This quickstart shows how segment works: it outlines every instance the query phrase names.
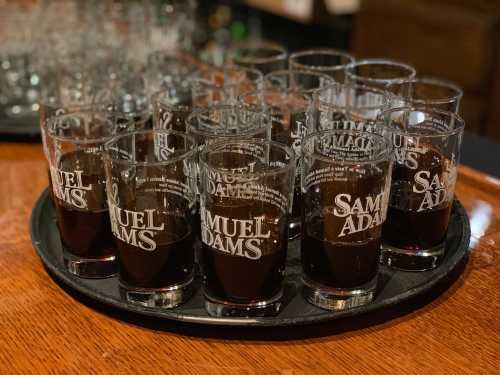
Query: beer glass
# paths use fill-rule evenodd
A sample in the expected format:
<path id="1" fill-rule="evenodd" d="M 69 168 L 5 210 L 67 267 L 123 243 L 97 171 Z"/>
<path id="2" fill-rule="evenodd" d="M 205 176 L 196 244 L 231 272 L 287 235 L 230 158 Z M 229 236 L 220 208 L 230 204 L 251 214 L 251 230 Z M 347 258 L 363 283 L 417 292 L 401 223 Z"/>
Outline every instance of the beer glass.
<path id="1" fill-rule="evenodd" d="M 210 69 L 201 73 L 199 78 L 195 79 L 192 88 L 192 98 L 194 106 L 203 108 L 211 105 L 222 104 L 236 104 L 238 96 L 246 92 L 250 92 L 262 89 L 263 80 L 263 76 L 261 72 L 255 69 L 240 67 L 225 67 L 221 69 Z"/>
<path id="2" fill-rule="evenodd" d="M 172 308 L 186 301 L 193 292 L 192 282 L 194 277 L 194 236 L 195 194 L 194 185 L 195 177 L 196 145 L 193 139 L 185 134 L 166 130 L 140 130 L 117 135 L 106 144 L 105 162 L 109 215 L 118 253 L 120 291 L 123 298 L 130 302 L 150 307 L 155 306 L 166 308 Z"/>
<path id="3" fill-rule="evenodd" d="M 237 44 L 229 50 L 229 62 L 239 66 L 257 69 L 264 75 L 273 71 L 285 69 L 287 68 L 287 60 L 288 54 L 285 48 L 279 44 L 255 40 L 251 40 Z"/>
<path id="4" fill-rule="evenodd" d="M 187 106 L 191 107 L 191 97 L 192 81 L 200 74 L 200 70 L 193 62 L 189 55 L 182 54 L 181 52 L 160 50 L 149 54 L 146 68 L 145 76 L 147 84 L 148 94 L 153 95 L 160 91 L 167 92 L 172 104 Z"/>
<path id="5" fill-rule="evenodd" d="M 350 82 L 370 86 L 374 86 L 383 89 L 389 84 L 400 80 L 411 79 L 415 77 L 416 73 L 415 69 L 409 65 L 397 61 L 386 59 L 366 59 L 362 60 L 356 61 L 346 66 L 345 70 L 346 82 Z"/>
<path id="6" fill-rule="evenodd" d="M 292 150 L 288 147 L 272 141 L 253 139 L 241 139 L 216 142 L 205 146 L 200 157 L 201 183 L 200 209 L 201 221 L 202 256 L 206 310 L 212 316 L 257 316 L 274 315 L 280 311 L 287 249 L 287 238 L 288 219 L 291 209 L 295 168 L 295 158 Z"/>
<path id="7" fill-rule="evenodd" d="M 111 232 L 105 188 L 105 175 L 102 158 L 104 143 L 116 134 L 116 127 L 105 113 L 89 109 L 84 111 L 55 115 L 46 119 L 43 141 L 47 159 L 49 163 L 50 177 L 58 227 L 63 247 L 63 262 L 69 272 L 78 276 L 90 278 L 108 277 L 116 273 L 115 248 Z"/>
<path id="8" fill-rule="evenodd" d="M 446 246 L 446 238 L 453 198 L 464 127 L 464 121 L 455 113 L 425 108 L 405 107 L 392 109 L 382 112 L 379 116 L 384 125 L 384 130 L 392 141 L 394 147 L 395 163 L 393 171 L 391 191 L 387 220 L 383 229 L 383 244 L 381 262 L 399 269 L 414 271 L 423 271 L 437 267 L 445 254 Z"/>
<path id="9" fill-rule="evenodd" d="M 265 109 L 260 105 L 249 107 L 245 107 L 237 105 L 215 105 L 210 107 L 195 110 L 188 118 L 186 122 L 186 133 L 193 136 L 199 146 L 223 139 L 237 139 L 242 137 L 249 138 L 269 139 L 270 133 L 269 118 Z"/>
<path id="10" fill-rule="evenodd" d="M 343 83 L 345 79 L 345 67 L 349 64 L 355 61 L 353 56 L 345 52 L 329 48 L 323 48 L 319 49 L 312 49 L 302 50 L 291 54 L 289 58 L 289 70 L 307 70 L 326 74 L 332 77 L 336 82 Z"/>
<path id="11" fill-rule="evenodd" d="M 423 77 L 397 81 L 389 84 L 386 88 L 387 99 L 391 108 L 409 106 L 415 106 L 424 107 L 448 111 L 454 113 L 458 113 L 460 103 L 463 93 L 459 86 L 451 82 L 439 79 Z"/>
<path id="12" fill-rule="evenodd" d="M 376 125 L 378 116 L 382 111 L 388 107 L 388 100 L 384 91 L 375 87 L 356 84 L 354 83 L 335 83 L 317 91 L 315 102 L 318 114 L 315 118 L 317 121 L 313 128 L 318 131 L 338 129 L 372 131 Z"/>
<path id="13" fill-rule="evenodd" d="M 146 76 L 148 84 L 148 92 L 152 95 L 153 115 L 153 127 L 157 129 L 167 129 L 179 131 L 185 131 L 185 121 L 193 109 L 192 90 L 194 79 L 199 76 L 200 72 L 198 68 L 184 55 L 179 52 L 162 51 L 158 51 L 149 55 Z"/>
<path id="14" fill-rule="evenodd" d="M 186 132 L 186 120 L 192 112 L 192 108 L 191 101 L 178 101 L 176 98 L 172 97 L 170 90 L 162 90 L 152 96 L 153 110 L 153 128 L 158 129 L 165 129 L 178 131 L 182 132 Z"/>
<path id="15" fill-rule="evenodd" d="M 392 161 L 392 148 L 389 140 L 380 135 L 366 132 L 343 130 L 332 130 L 312 134 L 305 139 L 303 145 L 303 214 L 301 256 L 303 269 L 304 296 L 309 302 L 324 309 L 341 310 L 358 306 L 371 302 L 376 291 L 382 229 L 386 216 L 390 185 Z"/>

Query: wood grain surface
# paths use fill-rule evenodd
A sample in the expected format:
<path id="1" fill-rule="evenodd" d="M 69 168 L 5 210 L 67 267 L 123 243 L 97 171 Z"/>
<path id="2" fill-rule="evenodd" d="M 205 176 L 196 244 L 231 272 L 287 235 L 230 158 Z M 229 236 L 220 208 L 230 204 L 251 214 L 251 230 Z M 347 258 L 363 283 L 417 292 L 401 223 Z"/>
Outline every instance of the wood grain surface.
<path id="1" fill-rule="evenodd" d="M 500 349 L 500 256 L 500 182 L 462 166 L 456 192 L 471 218 L 472 236 L 470 257 L 449 278 L 430 293 L 399 306 L 373 314 L 313 326 L 273 329 L 243 329 L 197 326 L 136 316 L 97 304 L 59 284 L 48 275 L 31 244 L 28 227 L 31 210 L 38 196 L 47 185 L 46 166 L 40 145 L 31 145 L 0 143 L 0 374 L 63 373 L 95 374 L 106 373 L 227 374 L 307 374 L 380 373 L 417 374 L 499 373 L 498 356 Z"/>

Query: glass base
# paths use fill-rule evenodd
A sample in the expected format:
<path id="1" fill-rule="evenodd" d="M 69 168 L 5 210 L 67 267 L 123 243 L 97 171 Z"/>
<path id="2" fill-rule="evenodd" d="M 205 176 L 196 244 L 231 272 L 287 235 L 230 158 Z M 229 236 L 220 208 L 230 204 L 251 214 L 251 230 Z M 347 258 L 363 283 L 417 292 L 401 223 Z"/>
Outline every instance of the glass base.
<path id="1" fill-rule="evenodd" d="M 318 307 L 328 310 L 344 310 L 364 305 L 370 303 L 373 299 L 375 295 L 377 284 L 377 275 L 371 281 L 363 285 L 353 288 L 335 288 L 326 286 L 315 282 L 303 276 L 303 291 L 305 299 L 310 303 Z"/>
<path id="2" fill-rule="evenodd" d="M 282 310 L 282 304 L 281 300 L 283 293 L 281 290 L 278 294 L 269 300 L 257 302 L 249 304 L 241 304 L 223 301 L 217 299 L 205 293 L 205 308 L 209 315 L 216 317 L 256 317 L 275 316 Z"/>
<path id="3" fill-rule="evenodd" d="M 288 238 L 289 240 L 293 240 L 301 236 L 301 218 L 293 218 L 289 221 L 288 230 Z"/>
<path id="4" fill-rule="evenodd" d="M 72 274 L 84 278 L 107 278 L 116 275 L 118 271 L 118 267 L 115 254 L 107 257 L 97 258 L 84 258 L 76 256 L 63 249 L 63 259 L 65 268 Z"/>
<path id="5" fill-rule="evenodd" d="M 122 298 L 132 303 L 147 307 L 174 308 L 187 301 L 194 294 L 193 277 L 184 283 L 162 288 L 142 288 L 134 287 L 120 281 L 120 293 Z"/>
<path id="6" fill-rule="evenodd" d="M 439 265 L 445 254 L 445 244 L 443 243 L 430 249 L 416 251 L 401 249 L 385 244 L 382 245 L 380 263 L 384 264 L 393 268 L 405 271 L 425 271 L 434 269 Z"/>

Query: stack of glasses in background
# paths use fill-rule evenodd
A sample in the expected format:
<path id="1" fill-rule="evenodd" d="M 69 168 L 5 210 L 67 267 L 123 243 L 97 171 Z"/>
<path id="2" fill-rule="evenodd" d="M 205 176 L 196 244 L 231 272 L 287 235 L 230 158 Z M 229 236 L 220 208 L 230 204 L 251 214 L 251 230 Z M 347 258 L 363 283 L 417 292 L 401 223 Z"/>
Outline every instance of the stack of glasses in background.
<path id="1" fill-rule="evenodd" d="M 75 74 L 72 78 L 76 79 L 83 66 L 96 63 L 110 58 L 144 64 L 149 53 L 158 49 L 182 47 L 186 49 L 193 49 L 192 37 L 195 28 L 196 6 L 195 0 L 153 0 L 137 1 L 115 0 L 2 0 L 0 4 L 0 120 L 4 123 L 16 121 L 19 126 L 27 126 L 32 118 L 37 116 L 38 104 L 44 79 L 50 85 L 53 72 L 62 69 L 68 74 Z"/>
<path id="2" fill-rule="evenodd" d="M 228 52 L 223 69 L 202 64 L 197 57 L 181 50 L 149 50 L 143 64 L 131 50 L 114 48 L 96 36 L 104 45 L 90 54 L 84 43 L 47 64 L 41 90 L 40 119 L 58 225 L 68 271 L 82 277 L 108 277 L 118 273 L 121 293 L 129 302 L 172 309 L 191 297 L 198 266 L 202 276 L 207 313 L 216 316 L 239 316 L 272 315 L 280 312 L 288 244 L 300 241 L 303 272 L 303 296 L 311 303 L 324 309 L 345 309 L 369 303 L 377 293 L 377 276 L 380 263 L 408 271 L 423 271 L 437 267 L 444 254 L 464 123 L 457 114 L 462 91 L 452 83 L 417 76 L 413 67 L 393 61 L 372 59 L 357 61 L 350 55 L 330 49 L 310 50 L 289 55 L 282 46 L 256 41 L 236 45 Z"/>

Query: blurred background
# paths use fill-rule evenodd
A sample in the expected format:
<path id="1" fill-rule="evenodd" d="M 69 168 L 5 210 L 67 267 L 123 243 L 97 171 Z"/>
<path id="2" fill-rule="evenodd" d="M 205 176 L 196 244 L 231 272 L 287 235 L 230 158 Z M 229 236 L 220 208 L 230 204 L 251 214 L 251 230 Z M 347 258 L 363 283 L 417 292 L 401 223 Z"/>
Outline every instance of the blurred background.
<path id="1" fill-rule="evenodd" d="M 36 111 L 41 75 L 53 61 L 67 58 L 75 45 L 83 43 L 83 48 L 93 48 L 94 52 L 125 49 L 128 56 L 141 60 L 154 50 L 183 48 L 209 64 L 222 65 L 227 48 L 235 42 L 250 39 L 265 39 L 283 44 L 290 52 L 311 47 L 330 47 L 348 51 L 357 58 L 370 57 L 392 58 L 414 65 L 419 75 L 439 77 L 456 82 L 464 91 L 460 112 L 465 119 L 467 132 L 463 148 L 462 162 L 494 175 L 500 176 L 500 16 L 500 0 L 206 0 L 88 0 L 84 1 L 0 0 L 0 106 L 4 106 L 4 113 L 0 120 L 0 133 L 5 136 Z M 5 108 L 14 101 L 19 104 Z"/>

